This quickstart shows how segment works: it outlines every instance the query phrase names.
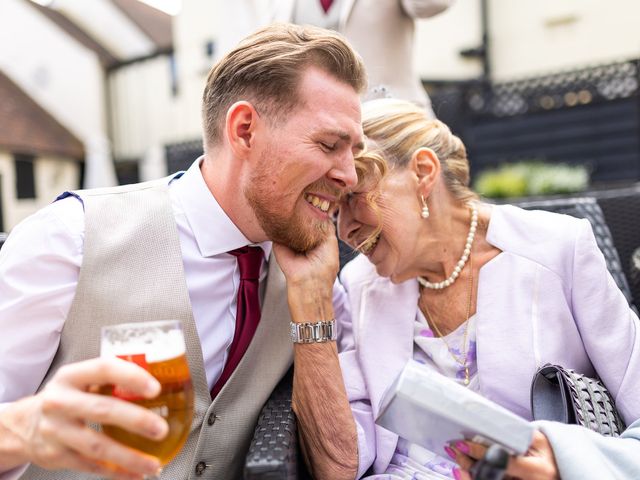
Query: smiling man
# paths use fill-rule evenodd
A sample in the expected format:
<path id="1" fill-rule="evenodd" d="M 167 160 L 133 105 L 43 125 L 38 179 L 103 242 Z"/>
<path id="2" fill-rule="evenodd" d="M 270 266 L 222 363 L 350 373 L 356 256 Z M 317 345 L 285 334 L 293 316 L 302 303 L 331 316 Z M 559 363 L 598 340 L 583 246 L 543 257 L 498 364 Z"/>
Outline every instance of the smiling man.
<path id="1" fill-rule="evenodd" d="M 328 293 L 314 289 L 313 279 L 297 275 L 296 258 L 313 258 L 319 250 L 336 247 L 331 219 L 340 195 L 356 183 L 353 155 L 363 147 L 359 95 L 366 83 L 361 60 L 339 35 L 320 29 L 275 24 L 247 38 L 213 68 L 208 78 L 203 101 L 205 154 L 183 174 L 145 184 L 68 193 L 15 228 L 0 254 L 0 330 L 4 334 L 0 355 L 0 479 L 81 479 L 94 474 L 111 478 L 141 478 L 159 471 L 158 460 L 127 448 L 88 426 L 93 423 L 116 425 L 157 441 L 168 433 L 164 418 L 125 401 L 95 394 L 96 386 L 114 384 L 143 397 L 157 396 L 160 386 L 146 371 L 124 361 L 99 359 L 100 328 L 104 325 L 162 319 L 181 319 L 187 342 L 187 355 L 196 396 L 194 421 L 185 448 L 162 472 L 162 479 L 185 478 L 193 474 L 207 478 L 238 478 L 260 408 L 293 360 L 289 321 L 295 322 L 296 405 L 303 425 L 311 423 L 306 442 L 313 467 L 322 479 L 355 476 L 357 453 L 341 446 L 314 448 L 315 419 L 334 413 L 350 446 L 356 433 L 348 404 L 332 405 L 333 379 L 340 376 L 334 339 L 333 307 L 322 302 Z M 335 277 L 338 265 L 317 265 L 322 275 Z M 319 324 L 312 332 L 296 327 L 304 321 Z M 281 263 L 286 273 L 291 303 L 289 307 Z"/>

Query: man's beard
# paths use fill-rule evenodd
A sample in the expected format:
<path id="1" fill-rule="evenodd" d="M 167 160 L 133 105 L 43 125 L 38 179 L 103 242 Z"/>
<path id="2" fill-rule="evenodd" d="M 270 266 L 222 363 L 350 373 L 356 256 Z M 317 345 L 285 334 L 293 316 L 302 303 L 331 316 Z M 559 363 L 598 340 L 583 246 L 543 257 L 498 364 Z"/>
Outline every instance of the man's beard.
<path id="1" fill-rule="evenodd" d="M 315 219 L 312 220 L 300 218 L 299 212 L 294 212 L 291 217 L 287 217 L 278 209 L 276 205 L 267 205 L 263 202 L 256 202 L 252 197 L 247 197 L 252 207 L 261 227 L 269 239 L 276 243 L 279 243 L 287 246 L 296 252 L 303 253 L 311 250 L 318 246 L 328 233 L 328 222 L 321 222 Z"/>
<path id="2" fill-rule="evenodd" d="M 285 198 L 274 195 L 265 179 L 270 178 L 269 173 L 254 171 L 248 187 L 244 190 L 244 194 L 255 215 L 262 229 L 271 241 L 285 245 L 297 252 L 303 253 L 313 249 L 318 246 L 330 231 L 330 220 L 322 221 L 309 215 L 304 217 L 297 208 L 297 201 L 307 201 L 299 198 L 292 207 L 291 213 L 283 212 Z M 326 191 L 327 187 L 310 191 Z"/>

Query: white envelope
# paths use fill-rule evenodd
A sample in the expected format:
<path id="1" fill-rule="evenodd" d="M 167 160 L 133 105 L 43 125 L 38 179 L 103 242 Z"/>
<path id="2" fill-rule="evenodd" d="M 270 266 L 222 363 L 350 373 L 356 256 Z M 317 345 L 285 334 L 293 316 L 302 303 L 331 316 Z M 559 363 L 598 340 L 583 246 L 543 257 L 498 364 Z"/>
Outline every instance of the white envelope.
<path id="1" fill-rule="evenodd" d="M 445 377 L 414 360 L 410 360 L 398 377 L 384 394 L 376 423 L 406 439 L 440 455 L 446 455 L 443 448 L 452 440 L 468 439 L 489 445 L 496 443 L 504 447 L 512 454 L 524 454 L 531 444 L 534 428 L 531 423 L 493 402 Z"/>

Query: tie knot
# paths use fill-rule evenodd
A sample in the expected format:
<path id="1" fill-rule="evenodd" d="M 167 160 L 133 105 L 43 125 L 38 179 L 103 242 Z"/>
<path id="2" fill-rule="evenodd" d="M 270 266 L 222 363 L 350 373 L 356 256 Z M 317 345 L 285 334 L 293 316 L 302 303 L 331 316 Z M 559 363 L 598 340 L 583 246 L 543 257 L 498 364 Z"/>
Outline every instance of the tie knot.
<path id="1" fill-rule="evenodd" d="M 330 9 L 333 2 L 333 0 L 320 0 L 321 5 L 326 15 L 327 12 L 328 14 L 329 9 Z"/>
<path id="2" fill-rule="evenodd" d="M 259 280 L 261 265 L 262 267 L 263 253 L 261 247 L 246 246 L 230 251 L 229 253 L 237 257 L 240 273 L 240 280 Z"/>

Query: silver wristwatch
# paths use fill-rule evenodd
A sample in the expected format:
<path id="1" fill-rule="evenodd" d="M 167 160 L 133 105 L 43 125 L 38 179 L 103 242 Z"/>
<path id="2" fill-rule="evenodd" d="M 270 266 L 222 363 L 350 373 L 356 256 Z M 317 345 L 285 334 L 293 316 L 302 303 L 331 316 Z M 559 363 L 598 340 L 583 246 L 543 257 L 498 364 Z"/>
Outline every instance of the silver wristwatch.
<path id="1" fill-rule="evenodd" d="M 291 322 L 291 338 L 294 343 L 321 343 L 336 340 L 337 336 L 335 320 L 329 320 L 331 321 L 326 321 L 298 323 Z"/>

